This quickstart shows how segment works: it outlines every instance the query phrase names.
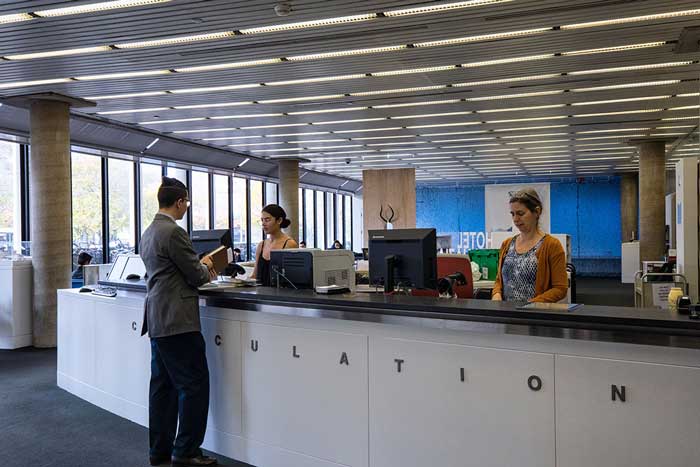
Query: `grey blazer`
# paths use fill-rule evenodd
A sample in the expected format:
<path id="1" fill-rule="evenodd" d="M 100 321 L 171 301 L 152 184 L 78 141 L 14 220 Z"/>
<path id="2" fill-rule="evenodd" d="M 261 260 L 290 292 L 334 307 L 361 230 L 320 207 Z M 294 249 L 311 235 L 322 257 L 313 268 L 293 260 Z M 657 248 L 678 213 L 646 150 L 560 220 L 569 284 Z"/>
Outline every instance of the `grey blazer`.
<path id="1" fill-rule="evenodd" d="M 198 287 L 210 281 L 207 267 L 201 264 L 186 231 L 180 227 L 168 216 L 157 213 L 153 221 L 143 234 L 140 245 L 140 255 L 145 265 L 147 274 L 147 294 L 145 302 L 142 335 L 148 333 L 151 338 L 156 338 L 197 331 L 201 331 L 199 311 Z"/>

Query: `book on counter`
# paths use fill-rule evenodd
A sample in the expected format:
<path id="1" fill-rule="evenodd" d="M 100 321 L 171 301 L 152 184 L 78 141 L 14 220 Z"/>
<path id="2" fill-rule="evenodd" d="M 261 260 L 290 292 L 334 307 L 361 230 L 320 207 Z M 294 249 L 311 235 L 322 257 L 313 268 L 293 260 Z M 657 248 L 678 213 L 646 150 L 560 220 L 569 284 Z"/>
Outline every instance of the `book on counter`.
<path id="1" fill-rule="evenodd" d="M 515 308 L 519 310 L 540 311 L 572 311 L 582 306 L 582 304 L 554 303 L 550 303 L 533 302 L 518 306 Z"/>
<path id="2" fill-rule="evenodd" d="M 229 254 L 230 250 L 228 247 L 222 245 L 217 248 L 211 252 L 206 255 L 211 258 L 214 265 L 214 268 L 217 274 L 222 274 L 225 270 L 228 265 L 231 261 L 229 259 L 231 255 Z"/>

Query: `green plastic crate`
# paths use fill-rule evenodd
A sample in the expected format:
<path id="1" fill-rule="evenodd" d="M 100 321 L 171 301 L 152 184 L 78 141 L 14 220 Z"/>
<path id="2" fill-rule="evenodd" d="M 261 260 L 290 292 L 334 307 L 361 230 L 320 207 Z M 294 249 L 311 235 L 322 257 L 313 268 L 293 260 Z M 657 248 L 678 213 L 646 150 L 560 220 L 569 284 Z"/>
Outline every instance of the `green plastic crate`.
<path id="1" fill-rule="evenodd" d="M 499 255 L 499 249 L 481 249 L 477 250 L 469 250 L 470 261 L 478 263 L 481 272 L 485 266 L 488 268 L 488 277 L 482 277 L 481 280 L 495 280 L 497 275 Z"/>

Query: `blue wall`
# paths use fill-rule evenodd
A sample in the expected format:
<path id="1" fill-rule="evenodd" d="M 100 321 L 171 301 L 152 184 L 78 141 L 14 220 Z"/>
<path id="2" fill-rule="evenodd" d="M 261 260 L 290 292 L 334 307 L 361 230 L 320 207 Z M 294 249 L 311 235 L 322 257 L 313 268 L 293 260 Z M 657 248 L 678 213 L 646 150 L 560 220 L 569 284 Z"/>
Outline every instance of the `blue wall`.
<path id="1" fill-rule="evenodd" d="M 551 214 L 551 230 L 555 233 L 566 233 L 571 236 L 573 261 L 579 275 L 608 276 L 619 275 L 621 239 L 620 221 L 620 182 L 618 178 L 587 178 L 582 181 L 550 182 Z M 483 184 L 455 187 L 417 186 L 417 227 L 435 227 L 439 234 L 454 234 L 458 232 L 478 232 L 484 230 L 485 189 Z"/>

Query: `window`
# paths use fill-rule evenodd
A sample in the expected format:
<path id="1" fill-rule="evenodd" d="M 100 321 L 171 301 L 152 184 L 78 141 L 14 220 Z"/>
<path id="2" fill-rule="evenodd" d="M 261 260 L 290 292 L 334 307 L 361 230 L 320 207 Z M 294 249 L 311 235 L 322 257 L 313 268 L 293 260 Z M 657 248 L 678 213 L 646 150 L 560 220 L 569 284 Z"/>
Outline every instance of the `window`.
<path id="1" fill-rule="evenodd" d="M 326 233 L 326 247 L 332 247 L 336 236 L 335 229 L 334 197 L 334 194 L 330 193 L 325 193 L 326 201 L 326 220 L 327 224 Z"/>
<path id="2" fill-rule="evenodd" d="M 209 217 L 210 217 L 209 204 L 209 174 L 204 172 L 192 171 L 192 186 L 190 192 L 192 219 L 192 230 L 209 230 L 210 226 Z"/>
<path id="3" fill-rule="evenodd" d="M 174 167 L 167 167 L 166 173 L 168 177 L 174 178 L 178 180 L 188 187 L 187 170 Z M 188 229 L 188 222 L 190 211 L 188 210 L 185 215 L 181 220 L 176 221 L 178 225 L 182 228 L 187 231 Z"/>
<path id="4" fill-rule="evenodd" d="M 133 253 L 135 248 L 135 212 L 134 199 L 135 195 L 134 184 L 134 163 L 130 161 L 117 159 L 108 159 L 109 225 L 109 262 L 113 262 L 116 257 L 121 254 Z"/>
<path id="5" fill-rule="evenodd" d="M 265 182 L 265 204 L 278 204 L 278 185 L 270 182 Z"/>
<path id="6" fill-rule="evenodd" d="M 214 229 L 229 229 L 229 210 L 230 206 L 229 191 L 229 183 L 230 177 L 223 175 L 215 175 L 213 176 L 214 194 Z"/>
<path id="7" fill-rule="evenodd" d="M 255 258 L 258 244 L 263 240 L 263 233 L 261 219 L 262 204 L 263 182 L 256 180 L 250 180 L 250 213 L 251 219 L 250 223 L 251 227 L 251 232 L 250 236 L 251 242 L 251 258 Z"/>
<path id="8" fill-rule="evenodd" d="M 347 195 L 343 195 L 344 209 L 344 222 L 345 244 L 347 249 L 352 249 L 352 197 Z"/>
<path id="9" fill-rule="evenodd" d="M 305 202 L 305 220 L 306 224 L 305 235 L 305 240 L 309 248 L 316 246 L 315 239 L 315 226 L 314 203 L 315 198 L 313 190 L 306 189 L 304 190 Z"/>
<path id="10" fill-rule="evenodd" d="M 140 198 L 141 234 L 149 226 L 158 210 L 157 191 L 160 186 L 162 177 L 162 169 L 160 165 L 144 163 L 140 163 L 141 179 Z"/>
<path id="11" fill-rule="evenodd" d="M 317 191 L 315 192 L 316 202 L 316 209 L 317 215 L 316 219 L 317 233 L 317 248 L 326 248 L 325 231 L 325 221 L 324 196 L 324 192 Z"/>
<path id="12" fill-rule="evenodd" d="M 333 195 L 335 199 L 336 219 L 336 238 L 344 246 L 344 232 L 343 213 L 343 209 L 342 196 L 338 194 Z"/>
<path id="13" fill-rule="evenodd" d="M 103 263 L 102 224 L 102 158 L 95 156 L 79 153 L 71 153 L 72 212 L 73 266 L 77 267 L 77 257 L 81 250 L 91 255 L 93 263 Z"/>
<path id="14" fill-rule="evenodd" d="M 18 253 L 17 249 L 12 247 L 19 247 L 21 238 L 20 216 L 21 208 L 20 194 L 19 159 L 19 145 L 15 143 L 0 141 L 0 253 L 12 250 Z"/>
<path id="15" fill-rule="evenodd" d="M 305 238 L 305 215 L 304 206 L 303 189 L 299 187 L 298 192 L 298 207 L 299 205 L 298 214 L 298 238 L 300 239 Z M 292 214 L 287 213 L 288 216 Z"/>
<path id="16" fill-rule="evenodd" d="M 235 176 L 233 179 L 232 199 L 233 213 L 233 245 L 241 250 L 241 257 L 244 261 L 248 259 L 247 244 L 247 205 L 246 180 Z"/>

